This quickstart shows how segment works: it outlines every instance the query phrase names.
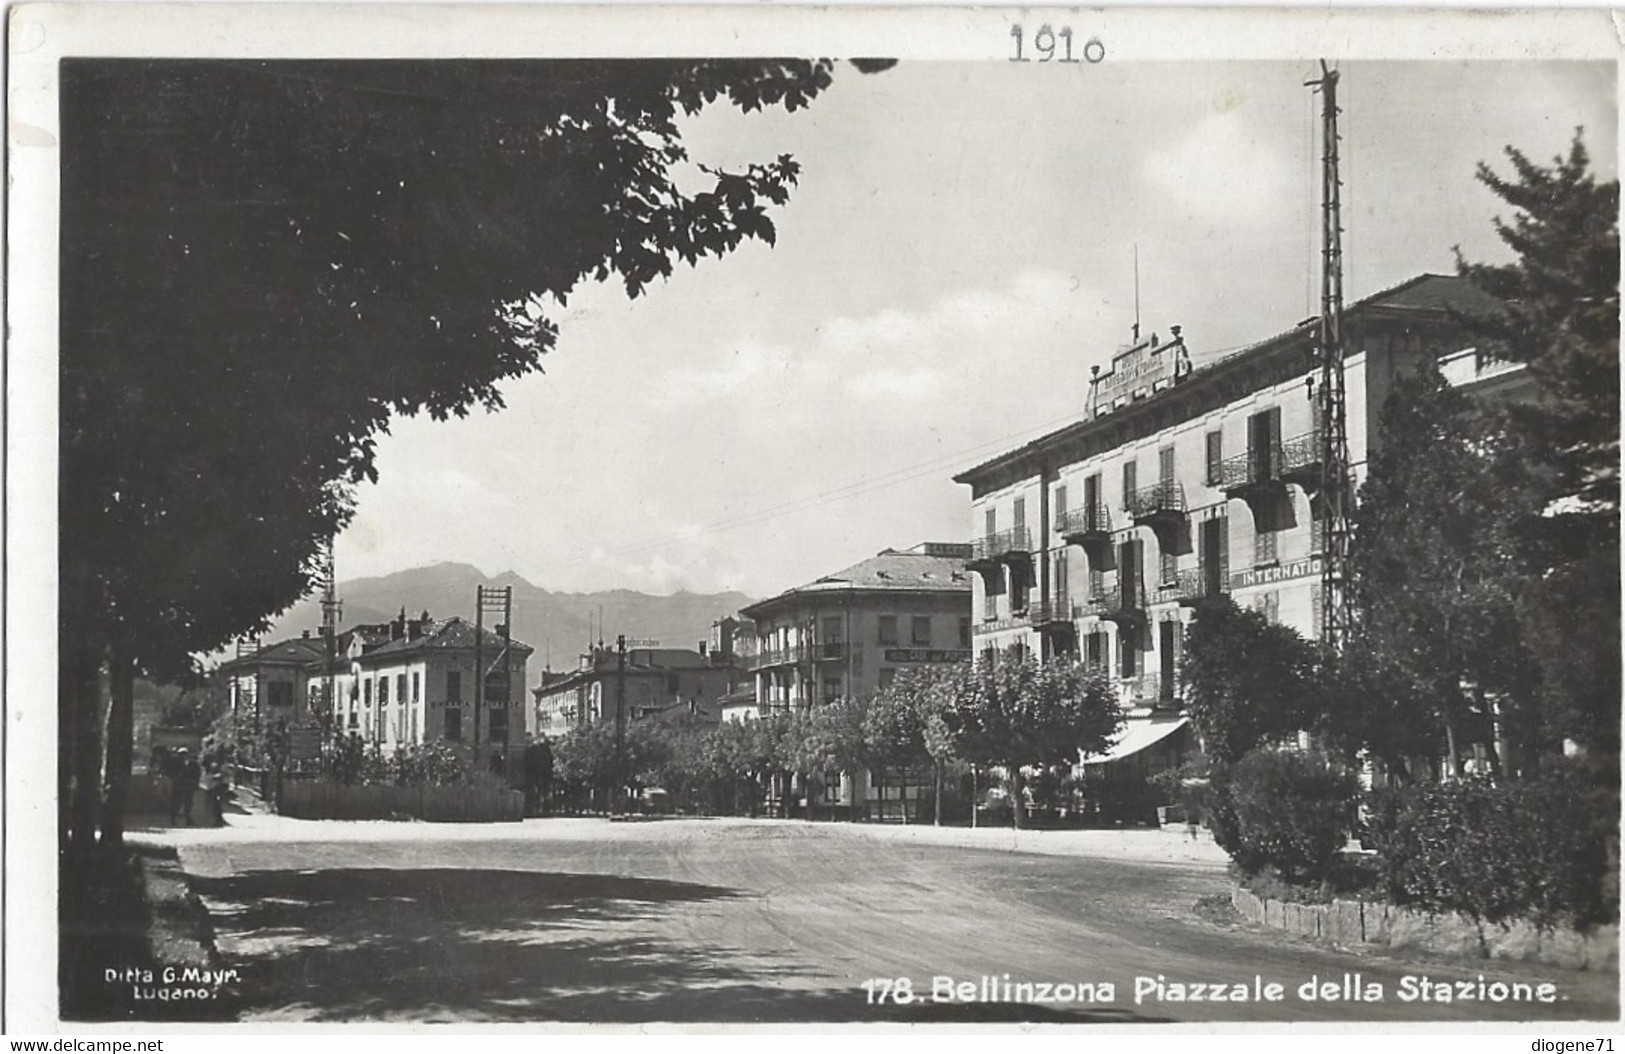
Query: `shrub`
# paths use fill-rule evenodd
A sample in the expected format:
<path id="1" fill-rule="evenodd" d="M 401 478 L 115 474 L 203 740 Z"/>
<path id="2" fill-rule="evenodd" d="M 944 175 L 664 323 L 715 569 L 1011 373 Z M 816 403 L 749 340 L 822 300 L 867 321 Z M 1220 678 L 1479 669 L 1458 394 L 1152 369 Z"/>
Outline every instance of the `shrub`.
<path id="1" fill-rule="evenodd" d="M 1392 901 L 1435 913 L 1456 911 L 1480 922 L 1503 923 L 1519 917 L 1549 928 L 1563 921 L 1581 927 L 1618 919 L 1618 893 L 1609 854 L 1618 852 L 1618 796 L 1571 765 L 1560 765 L 1535 779 L 1493 784 L 1480 778 L 1375 791 L 1368 797 L 1368 839 L 1382 859 L 1384 883 Z"/>
<path id="2" fill-rule="evenodd" d="M 1249 753 L 1226 771 L 1215 771 L 1209 822 L 1216 839 L 1243 871 L 1252 874 L 1271 867 L 1284 881 L 1297 883 L 1326 881 L 1351 830 L 1358 785 L 1352 772 L 1321 753 L 1260 748 Z"/>

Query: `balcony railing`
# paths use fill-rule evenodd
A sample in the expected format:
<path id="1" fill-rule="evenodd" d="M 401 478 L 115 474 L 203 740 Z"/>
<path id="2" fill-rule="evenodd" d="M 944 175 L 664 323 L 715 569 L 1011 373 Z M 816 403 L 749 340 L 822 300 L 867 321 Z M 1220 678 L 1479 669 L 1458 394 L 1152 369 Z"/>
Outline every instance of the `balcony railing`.
<path id="1" fill-rule="evenodd" d="M 1182 485 L 1173 480 L 1164 480 L 1139 489 L 1129 496 L 1125 504 L 1127 511 L 1136 523 L 1154 525 L 1181 520 L 1186 516 L 1186 505 Z"/>
<path id="2" fill-rule="evenodd" d="M 1069 510 L 1059 515 L 1055 525 L 1056 532 L 1067 544 L 1086 544 L 1099 541 L 1109 541 L 1112 529 L 1109 509 L 1102 501 L 1089 505 Z"/>
<path id="3" fill-rule="evenodd" d="M 1280 465 L 1280 475 L 1283 480 L 1307 487 L 1319 486 L 1323 459 L 1324 434 L 1317 429 L 1284 441 L 1279 449 Z"/>
<path id="4" fill-rule="evenodd" d="M 1245 453 L 1226 459 L 1221 466 L 1221 489 L 1232 496 L 1243 496 L 1251 489 L 1278 487 L 1281 483 L 1297 483 L 1304 486 L 1317 486 L 1321 469 L 1323 436 L 1317 428 L 1285 441 L 1262 446 L 1253 446 Z"/>
<path id="5" fill-rule="evenodd" d="M 1177 601 L 1187 604 L 1229 593 L 1229 584 L 1215 569 L 1204 563 L 1197 567 L 1180 570 L 1175 580 L 1159 584 L 1158 597 L 1160 601 Z"/>
<path id="6" fill-rule="evenodd" d="M 1032 551 L 1031 532 L 1027 527 L 1014 527 L 975 540 L 972 544 L 971 564 L 991 564 L 1010 557 L 1029 555 Z"/>
<path id="7" fill-rule="evenodd" d="M 845 658 L 847 653 L 847 644 L 843 641 L 829 641 L 809 645 L 807 649 L 810 658 L 816 661 L 840 660 Z"/>
<path id="8" fill-rule="evenodd" d="M 1230 495 L 1235 496 L 1252 488 L 1269 487 L 1279 483 L 1279 472 L 1283 457 L 1281 444 L 1271 444 L 1266 446 L 1250 446 L 1248 452 L 1225 459 L 1221 467 L 1221 489 Z"/>
<path id="9" fill-rule="evenodd" d="M 1064 601 L 1030 602 L 1027 611 L 1027 619 L 1033 626 L 1041 626 L 1059 623 L 1071 623 L 1071 606 Z"/>
<path id="10" fill-rule="evenodd" d="M 1103 616 L 1113 621 L 1122 622 L 1137 622 L 1144 621 L 1149 604 L 1147 592 L 1142 582 L 1137 581 L 1126 585 L 1121 582 L 1105 594 Z"/>
<path id="11" fill-rule="evenodd" d="M 1072 618 L 1077 619 L 1089 617 L 1104 617 L 1107 612 L 1107 598 L 1102 594 L 1097 594 L 1072 602 Z"/>

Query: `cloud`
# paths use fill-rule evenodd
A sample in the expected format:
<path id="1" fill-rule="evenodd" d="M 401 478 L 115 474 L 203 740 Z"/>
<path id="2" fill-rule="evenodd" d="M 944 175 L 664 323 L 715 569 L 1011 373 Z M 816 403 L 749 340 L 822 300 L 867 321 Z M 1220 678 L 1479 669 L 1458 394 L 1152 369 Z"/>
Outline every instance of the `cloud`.
<path id="1" fill-rule="evenodd" d="M 1302 192 L 1294 177 L 1295 162 L 1270 136 L 1264 127 L 1248 120 L 1249 108 L 1228 98 L 1173 146 L 1147 155 L 1142 172 L 1151 184 L 1168 194 L 1195 220 L 1210 224 L 1234 225 L 1253 222 L 1279 212 L 1285 202 L 1294 201 Z"/>

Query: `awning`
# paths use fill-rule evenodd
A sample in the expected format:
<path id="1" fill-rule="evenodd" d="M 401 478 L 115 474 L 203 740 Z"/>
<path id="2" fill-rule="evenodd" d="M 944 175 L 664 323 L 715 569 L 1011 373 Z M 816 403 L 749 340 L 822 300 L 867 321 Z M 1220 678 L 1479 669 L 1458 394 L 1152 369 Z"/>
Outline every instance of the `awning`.
<path id="1" fill-rule="evenodd" d="M 1103 755 L 1083 755 L 1080 760 L 1087 765 L 1099 765 L 1121 760 L 1144 750 L 1183 728 L 1190 722 L 1186 717 L 1156 719 L 1132 718 L 1127 721 L 1116 743 Z"/>

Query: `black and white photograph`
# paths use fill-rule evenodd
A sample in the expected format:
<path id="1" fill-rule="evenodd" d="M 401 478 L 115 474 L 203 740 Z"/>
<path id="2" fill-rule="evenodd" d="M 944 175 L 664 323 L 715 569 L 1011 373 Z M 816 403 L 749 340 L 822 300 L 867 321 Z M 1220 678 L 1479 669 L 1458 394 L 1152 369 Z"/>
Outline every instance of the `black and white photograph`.
<path id="1" fill-rule="evenodd" d="M 1547 1037 L 1620 1021 L 1619 38 L 1599 12 L 339 6 L 49 4 L 11 9 L 6 505 L 5 1024 L 8 1034 L 395 1027 L 1032 1027 L 1484 1029 Z"/>

